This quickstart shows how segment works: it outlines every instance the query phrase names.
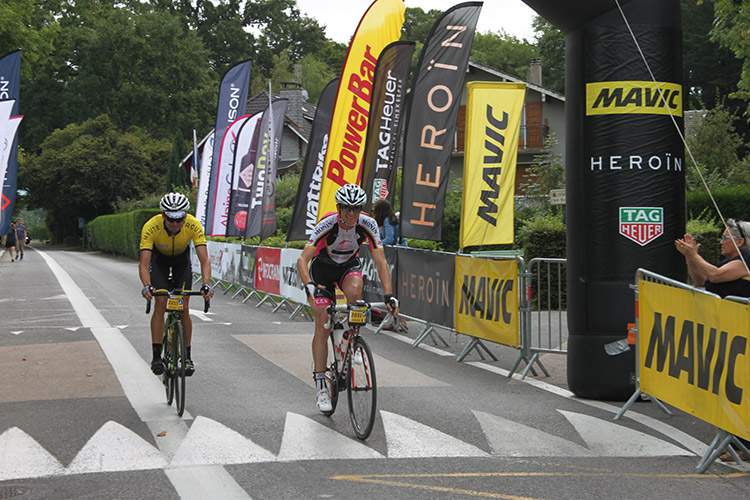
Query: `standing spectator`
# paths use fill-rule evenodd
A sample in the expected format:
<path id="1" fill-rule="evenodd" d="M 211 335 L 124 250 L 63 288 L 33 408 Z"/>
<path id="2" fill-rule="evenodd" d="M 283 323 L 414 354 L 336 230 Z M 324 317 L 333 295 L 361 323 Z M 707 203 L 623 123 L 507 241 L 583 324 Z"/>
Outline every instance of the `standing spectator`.
<path id="1" fill-rule="evenodd" d="M 406 242 L 405 238 L 399 238 L 400 234 L 400 226 L 398 216 L 395 214 L 391 205 L 386 199 L 379 199 L 373 206 L 373 217 L 377 223 L 379 228 L 381 240 L 383 245 L 394 245 L 409 246 Z"/>
<path id="2" fill-rule="evenodd" d="M 7 248 L 12 262 L 14 261 L 14 257 L 16 242 L 16 237 L 15 226 L 13 222 L 11 222 L 9 232 L 2 237 L 3 241 L 3 245 Z"/>
<path id="3" fill-rule="evenodd" d="M 17 255 L 16 256 L 16 260 L 23 260 L 24 251 L 27 235 L 26 229 L 21 218 L 17 218 L 15 226 L 16 248 Z"/>

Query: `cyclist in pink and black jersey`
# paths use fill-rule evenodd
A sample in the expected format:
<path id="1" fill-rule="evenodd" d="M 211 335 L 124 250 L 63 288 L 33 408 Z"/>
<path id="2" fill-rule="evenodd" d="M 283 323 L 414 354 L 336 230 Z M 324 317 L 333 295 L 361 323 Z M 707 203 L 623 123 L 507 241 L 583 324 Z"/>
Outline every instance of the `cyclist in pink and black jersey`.
<path id="1" fill-rule="evenodd" d="M 347 184 L 336 191 L 337 212 L 324 217 L 315 227 L 297 263 L 297 268 L 312 307 L 316 323 L 312 347 L 317 395 L 316 402 L 318 409 L 324 412 L 330 412 L 332 408 L 325 382 L 325 374 L 328 350 L 327 341 L 330 330 L 325 328 L 328 319 L 327 308 L 335 299 L 335 286 L 340 287 L 350 304 L 362 299 L 363 282 L 357 253 L 363 244 L 368 243 L 384 290 L 384 301 L 388 309 L 394 316 L 398 316 L 398 300 L 393 296 L 389 269 L 384 253 L 377 224 L 373 218 L 361 212 L 367 198 L 366 192 L 355 184 Z"/>

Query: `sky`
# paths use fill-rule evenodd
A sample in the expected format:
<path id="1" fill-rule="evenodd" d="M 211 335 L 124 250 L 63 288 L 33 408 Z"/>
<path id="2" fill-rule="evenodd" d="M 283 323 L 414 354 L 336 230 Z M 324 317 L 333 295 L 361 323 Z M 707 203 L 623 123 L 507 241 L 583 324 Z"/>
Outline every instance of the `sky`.
<path id="1" fill-rule="evenodd" d="M 303 14 L 318 20 L 319 24 L 325 28 L 327 37 L 335 41 L 347 44 L 356 29 L 361 18 L 374 0 L 297 0 L 297 7 Z M 478 21 L 477 31 L 484 33 L 490 31 L 496 32 L 502 30 L 518 38 L 533 41 L 533 31 L 531 27 L 532 20 L 537 13 L 520 0 L 485 0 Z M 405 0 L 406 7 L 418 7 L 427 12 L 431 9 L 444 10 L 463 2 L 461 0 Z"/>

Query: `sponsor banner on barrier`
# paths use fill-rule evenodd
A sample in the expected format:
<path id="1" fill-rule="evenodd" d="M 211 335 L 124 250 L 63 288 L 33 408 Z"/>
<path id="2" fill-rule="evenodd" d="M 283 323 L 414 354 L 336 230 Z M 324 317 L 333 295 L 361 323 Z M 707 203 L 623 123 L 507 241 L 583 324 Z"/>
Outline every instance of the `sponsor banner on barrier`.
<path id="1" fill-rule="evenodd" d="M 307 302 L 307 297 L 296 266 L 298 259 L 302 253 L 302 249 L 285 248 L 281 249 L 280 266 L 280 295 L 285 298 L 303 304 Z"/>
<path id="2" fill-rule="evenodd" d="M 211 273 L 213 279 L 221 279 L 221 263 L 223 256 L 224 243 L 213 241 L 207 241 L 207 250 L 209 261 L 211 265 Z M 193 267 L 193 272 L 200 272 L 200 264 L 196 257 Z"/>
<path id="3" fill-rule="evenodd" d="M 222 280 L 232 283 L 238 283 L 240 280 L 241 254 L 241 245 L 236 243 L 223 243 L 222 253 L 219 270 L 220 274 Z"/>
<path id="4" fill-rule="evenodd" d="M 369 302 L 383 302 L 384 298 L 384 293 L 377 268 L 371 254 L 369 246 L 363 246 L 358 253 L 363 281 L 363 299 Z M 397 280 L 395 272 L 397 261 L 397 256 L 395 248 L 385 248 L 385 256 L 388 263 L 391 276 L 392 290 L 397 290 Z"/>
<path id="5" fill-rule="evenodd" d="M 400 310 L 403 314 L 449 328 L 454 328 L 455 281 L 455 255 L 451 254 L 399 247 L 395 247 L 398 259 L 397 273 L 398 277 L 394 279 L 394 289 L 400 303 Z"/>
<path id="6" fill-rule="evenodd" d="M 519 346 L 519 307 L 518 262 L 514 260 L 498 260 L 483 258 L 464 257 L 459 255 L 456 259 L 455 286 L 456 306 L 455 332 L 510 346 Z"/>
<path id="7" fill-rule="evenodd" d="M 255 284 L 255 270 L 257 247 L 245 245 L 242 245 L 241 254 L 240 279 L 238 284 L 244 287 L 250 288 L 254 288 Z"/>
<path id="8" fill-rule="evenodd" d="M 281 248 L 259 247 L 257 249 L 255 276 L 255 290 L 268 293 L 275 295 L 280 295 L 280 266 Z"/>
<path id="9" fill-rule="evenodd" d="M 750 440 L 750 354 L 748 347 L 748 325 L 750 321 L 750 306 L 666 285 L 639 280 L 639 347 L 640 387 L 643 392 L 699 418 L 734 435 Z"/>

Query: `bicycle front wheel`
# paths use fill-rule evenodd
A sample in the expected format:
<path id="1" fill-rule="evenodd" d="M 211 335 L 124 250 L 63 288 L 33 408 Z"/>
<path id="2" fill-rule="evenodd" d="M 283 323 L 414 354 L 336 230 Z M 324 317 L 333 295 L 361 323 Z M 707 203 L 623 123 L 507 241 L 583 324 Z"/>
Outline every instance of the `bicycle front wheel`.
<path id="1" fill-rule="evenodd" d="M 330 333 L 329 338 L 330 339 L 328 357 L 329 364 L 326 373 L 326 384 L 328 388 L 332 407 L 331 412 L 322 412 L 327 416 L 332 415 L 335 411 L 337 406 L 339 390 L 338 377 L 338 367 L 342 365 L 337 361 L 339 358 L 336 354 L 337 348 L 334 336 Z"/>
<path id="2" fill-rule="evenodd" d="M 349 383 L 347 389 L 348 402 L 351 421 L 356 435 L 359 439 L 364 440 L 370 435 L 374 425 L 376 413 L 376 399 L 377 394 L 376 377 L 373 357 L 370 349 L 365 340 L 358 336 L 353 340 L 353 350 L 347 361 L 349 372 Z"/>
<path id="3" fill-rule="evenodd" d="M 175 325 L 173 341 L 173 354 L 175 362 L 175 367 L 174 380 L 176 407 L 178 415 L 182 416 L 184 412 L 185 402 L 185 363 L 187 359 L 187 352 L 184 340 L 182 324 L 178 321 Z"/>
<path id="4" fill-rule="evenodd" d="M 169 321 L 168 324 L 168 329 L 163 338 L 162 347 L 162 359 L 164 366 L 164 371 L 162 375 L 163 383 L 165 387 L 167 405 L 171 405 L 174 399 L 174 388 L 175 386 L 173 372 L 173 366 L 172 345 L 169 339 L 174 335 L 173 328 Z"/>

